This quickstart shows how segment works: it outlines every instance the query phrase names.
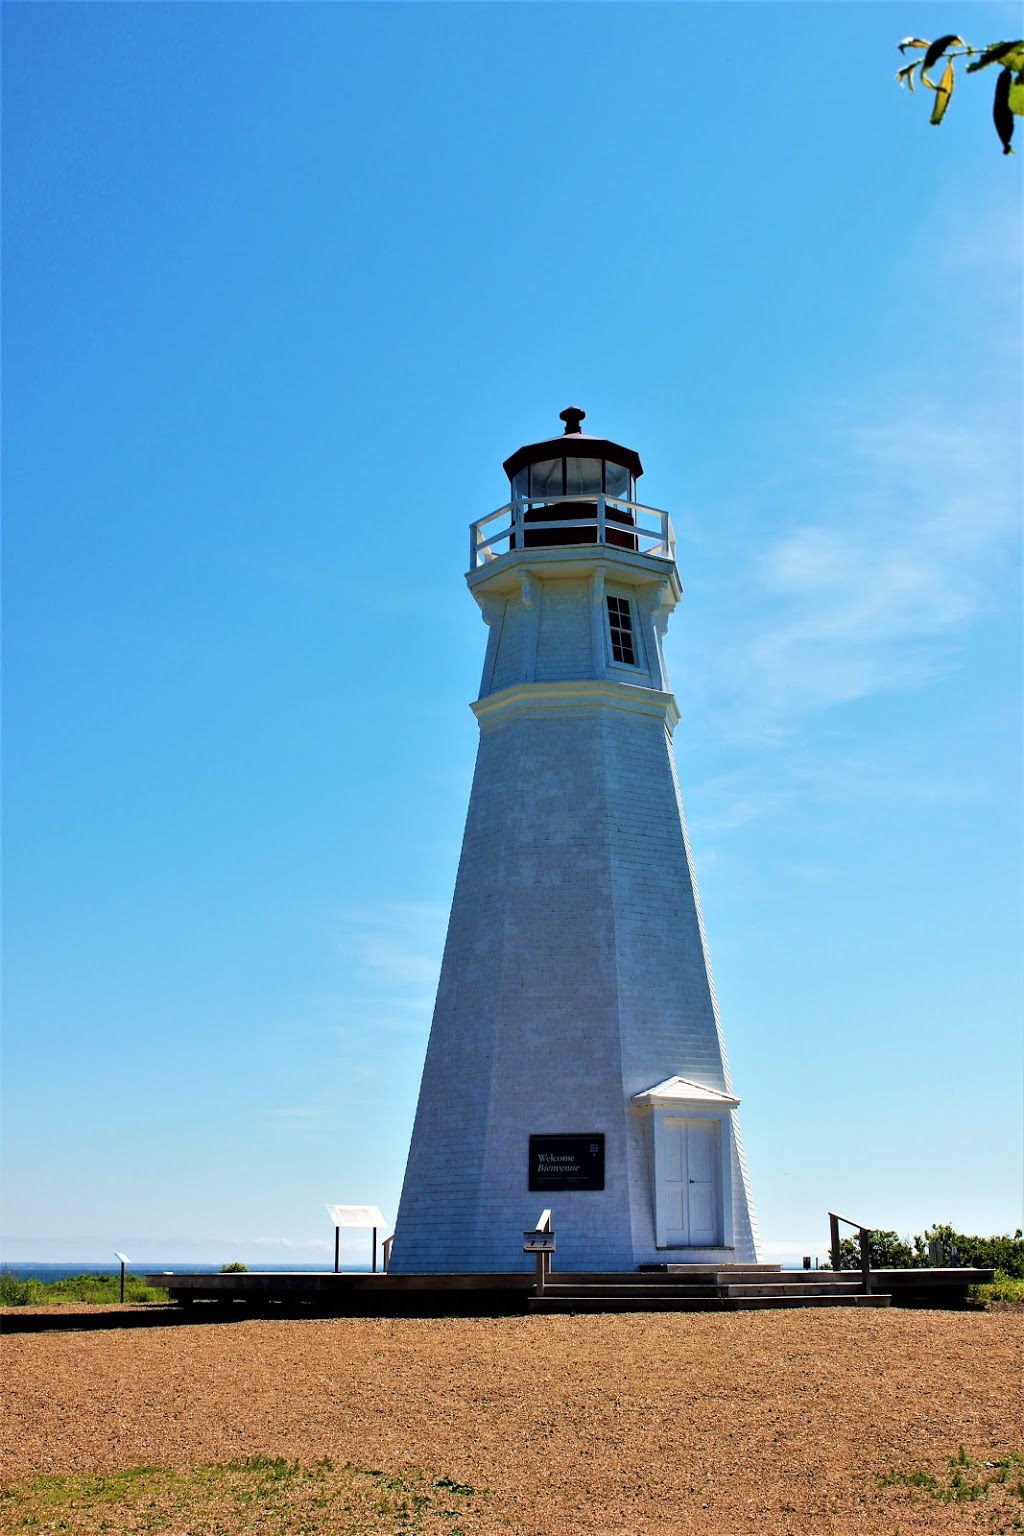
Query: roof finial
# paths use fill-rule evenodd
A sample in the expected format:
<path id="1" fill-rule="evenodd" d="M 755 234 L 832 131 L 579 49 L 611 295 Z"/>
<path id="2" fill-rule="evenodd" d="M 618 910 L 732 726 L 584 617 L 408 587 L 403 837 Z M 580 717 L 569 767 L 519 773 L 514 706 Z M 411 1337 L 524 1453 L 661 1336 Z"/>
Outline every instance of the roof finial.
<path id="1" fill-rule="evenodd" d="M 564 434 L 569 435 L 580 434 L 580 424 L 585 417 L 586 412 L 576 407 L 570 407 L 560 412 L 560 419 L 565 423 Z"/>

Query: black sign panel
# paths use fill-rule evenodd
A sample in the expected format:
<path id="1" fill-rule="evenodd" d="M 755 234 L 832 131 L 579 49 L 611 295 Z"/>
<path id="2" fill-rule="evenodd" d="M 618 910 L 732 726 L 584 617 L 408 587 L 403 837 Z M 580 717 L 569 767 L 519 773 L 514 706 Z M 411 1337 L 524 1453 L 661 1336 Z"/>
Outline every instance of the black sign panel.
<path id="1" fill-rule="evenodd" d="M 605 1138 L 603 1133 L 567 1135 L 531 1135 L 529 1139 L 529 1192 L 604 1190 Z"/>

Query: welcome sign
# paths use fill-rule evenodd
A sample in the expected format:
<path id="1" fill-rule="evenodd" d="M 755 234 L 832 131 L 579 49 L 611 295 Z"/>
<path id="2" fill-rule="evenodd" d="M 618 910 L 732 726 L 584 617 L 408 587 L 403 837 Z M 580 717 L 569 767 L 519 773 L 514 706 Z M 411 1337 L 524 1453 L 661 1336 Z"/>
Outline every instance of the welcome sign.
<path id="1" fill-rule="evenodd" d="M 529 1192 L 585 1190 L 603 1190 L 605 1186 L 605 1133 L 534 1135 L 529 1136 Z"/>

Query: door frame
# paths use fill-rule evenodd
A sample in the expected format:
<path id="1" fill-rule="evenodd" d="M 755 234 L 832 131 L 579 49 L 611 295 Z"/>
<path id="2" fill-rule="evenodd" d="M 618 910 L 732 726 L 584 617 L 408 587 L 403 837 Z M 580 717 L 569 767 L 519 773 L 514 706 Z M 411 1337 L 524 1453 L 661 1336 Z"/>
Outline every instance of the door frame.
<path id="1" fill-rule="evenodd" d="M 720 1110 L 688 1105 L 679 1101 L 672 1103 L 652 1103 L 654 1155 L 653 1164 L 653 1200 L 655 1220 L 655 1245 L 658 1249 L 675 1250 L 733 1247 L 732 1151 L 731 1111 L 727 1109 Z M 709 1121 L 719 1126 L 719 1167 L 718 1171 L 719 1237 L 718 1242 L 698 1244 L 670 1242 L 667 1234 L 665 1205 L 661 1198 L 662 1178 L 666 1163 L 666 1124 L 667 1120 L 692 1121 Z"/>

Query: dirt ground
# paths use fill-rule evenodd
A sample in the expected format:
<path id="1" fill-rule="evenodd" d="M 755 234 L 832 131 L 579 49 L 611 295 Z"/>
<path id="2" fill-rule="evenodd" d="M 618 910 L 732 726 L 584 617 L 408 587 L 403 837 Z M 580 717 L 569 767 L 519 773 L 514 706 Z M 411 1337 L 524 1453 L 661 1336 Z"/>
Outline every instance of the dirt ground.
<path id="1" fill-rule="evenodd" d="M 47 1474 L 181 1466 L 261 1455 L 311 1461 L 327 1456 L 362 1467 L 407 1469 L 489 1490 L 485 1508 L 464 1531 L 532 1536 L 754 1536 L 876 1536 L 1024 1530 L 1024 1489 L 1002 1485 L 968 1501 L 950 1496 L 950 1460 L 963 1447 L 976 1469 L 1024 1449 L 1022 1378 L 1024 1322 L 1020 1314 L 834 1310 L 755 1313 L 416 1320 L 250 1320 L 231 1324 L 12 1335 L 1 1342 L 0 1477 L 9 1485 Z M 913 1474 L 933 1474 L 932 1488 L 908 1485 Z"/>

